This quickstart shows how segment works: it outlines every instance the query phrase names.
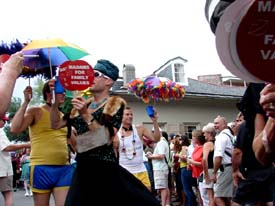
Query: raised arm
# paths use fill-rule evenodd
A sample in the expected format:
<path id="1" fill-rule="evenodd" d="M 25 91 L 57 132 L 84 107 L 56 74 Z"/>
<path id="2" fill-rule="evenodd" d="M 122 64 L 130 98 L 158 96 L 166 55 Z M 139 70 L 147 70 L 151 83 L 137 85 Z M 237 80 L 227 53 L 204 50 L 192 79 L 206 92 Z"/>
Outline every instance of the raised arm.
<path id="1" fill-rule="evenodd" d="M 18 52 L 12 55 L 11 55 L 8 61 L 4 63 L 0 69 L 0 95 L 1 93 L 0 100 L 1 104 L 0 105 L 0 116 L 4 115 L 9 105 L 12 95 L 15 84 L 17 78 L 20 74 L 22 70 L 23 66 L 23 60 L 24 60 L 22 52 Z"/>
<path id="2" fill-rule="evenodd" d="M 59 129 L 65 127 L 67 123 L 67 121 L 62 119 L 60 115 L 60 112 L 58 108 L 58 104 L 56 103 L 57 102 L 53 103 L 50 109 L 50 114 L 51 124 L 51 128 L 54 129 Z"/>
<path id="3" fill-rule="evenodd" d="M 255 153 L 256 158 L 264 165 L 266 165 L 271 164 L 274 160 L 275 148 L 274 143 L 275 145 L 275 119 L 271 117 L 269 117 L 266 123 L 264 118 L 262 114 L 257 114 L 255 120 L 255 133 L 253 143 L 253 149 Z"/>
<path id="4" fill-rule="evenodd" d="M 54 129 L 59 129 L 65 127 L 67 123 L 67 121 L 62 119 L 60 115 L 59 106 L 58 97 L 59 96 L 55 95 L 55 100 L 52 104 L 51 109 L 50 107 L 50 112 L 51 128 Z M 49 83 L 50 90 L 53 92 L 55 89 L 55 79 L 50 79 L 48 85 Z"/>
<path id="5" fill-rule="evenodd" d="M 13 133 L 18 134 L 24 131 L 34 122 L 35 116 L 34 114 L 38 111 L 37 110 L 36 108 L 32 108 L 27 110 L 27 108 L 32 96 L 32 88 L 29 86 L 27 86 L 24 91 L 24 101 L 19 109 L 16 113 L 12 120 L 10 131 Z"/>
<path id="6" fill-rule="evenodd" d="M 275 85 L 274 83 L 272 84 L 268 84 L 264 87 L 260 93 L 260 100 L 259 102 L 268 117 L 266 124 L 263 115 L 257 115 L 255 121 L 255 134 L 253 144 L 253 149 L 255 153 L 256 158 L 264 165 L 269 164 L 274 161 L 275 149 Z"/>
<path id="7" fill-rule="evenodd" d="M 153 110 L 155 110 L 154 115 L 154 117 L 151 117 L 151 119 L 153 123 L 154 132 L 149 131 L 148 129 L 142 126 L 141 129 L 142 127 L 142 135 L 140 135 L 141 137 L 144 136 L 148 137 L 151 140 L 155 142 L 158 142 L 159 141 L 161 137 L 161 133 L 159 127 L 158 120 L 157 122 L 158 118 L 158 115 L 155 109 Z"/>

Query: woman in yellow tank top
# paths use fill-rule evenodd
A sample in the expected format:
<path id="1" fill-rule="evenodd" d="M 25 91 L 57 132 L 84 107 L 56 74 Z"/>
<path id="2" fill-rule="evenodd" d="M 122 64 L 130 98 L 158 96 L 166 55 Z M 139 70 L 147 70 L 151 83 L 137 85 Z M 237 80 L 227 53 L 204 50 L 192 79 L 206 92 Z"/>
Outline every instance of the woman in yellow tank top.
<path id="1" fill-rule="evenodd" d="M 184 199 L 184 193 L 181 191 L 183 190 L 181 178 L 181 166 L 182 162 L 181 159 L 182 147 L 182 143 L 181 139 L 175 139 L 174 144 L 174 150 L 173 167 L 174 179 L 176 186 L 176 191 L 177 197 L 180 201 L 182 203 Z"/>
<path id="2" fill-rule="evenodd" d="M 180 154 L 180 162 L 181 178 L 182 187 L 183 189 L 184 187 L 184 183 L 185 184 L 183 180 L 183 174 L 187 168 L 187 149 L 190 144 L 190 141 L 187 135 L 181 135 L 181 144 L 182 146 Z M 182 198 L 183 202 L 182 200 L 182 205 L 185 205 L 186 193 L 185 195 L 184 189 L 183 190 L 182 188 L 182 192 L 181 194 Z"/>

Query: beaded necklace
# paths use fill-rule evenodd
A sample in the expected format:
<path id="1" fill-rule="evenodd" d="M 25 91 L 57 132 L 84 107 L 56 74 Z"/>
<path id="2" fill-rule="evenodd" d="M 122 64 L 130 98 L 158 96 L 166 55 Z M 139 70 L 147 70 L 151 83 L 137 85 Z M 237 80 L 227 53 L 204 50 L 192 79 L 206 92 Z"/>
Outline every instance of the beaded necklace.
<path id="1" fill-rule="evenodd" d="M 135 145 L 136 141 L 135 138 L 136 136 L 133 130 L 132 135 L 132 141 L 133 151 L 132 156 L 129 157 L 126 150 L 124 142 L 124 134 L 121 135 L 122 143 L 122 147 L 121 152 L 124 153 L 125 153 L 125 155 L 128 160 L 132 160 L 136 155 L 136 150 Z"/>
<path id="2" fill-rule="evenodd" d="M 98 103 L 91 102 L 90 106 L 88 106 L 92 109 L 96 109 L 97 108 L 102 104 L 104 103 L 102 102 L 105 102 L 108 98 L 107 97 L 105 98 Z"/>

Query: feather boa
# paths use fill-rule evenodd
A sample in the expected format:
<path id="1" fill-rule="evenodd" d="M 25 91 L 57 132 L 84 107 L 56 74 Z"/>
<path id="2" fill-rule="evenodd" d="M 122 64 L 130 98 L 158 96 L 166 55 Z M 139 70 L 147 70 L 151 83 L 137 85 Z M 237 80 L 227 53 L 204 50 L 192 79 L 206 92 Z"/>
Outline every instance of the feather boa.
<path id="1" fill-rule="evenodd" d="M 13 41 L 10 43 L 5 43 L 3 40 L 0 46 L 0 55 L 5 54 L 6 54 L 10 55 L 22 50 L 24 48 L 24 44 L 22 44 L 17 38 L 14 43 Z"/>

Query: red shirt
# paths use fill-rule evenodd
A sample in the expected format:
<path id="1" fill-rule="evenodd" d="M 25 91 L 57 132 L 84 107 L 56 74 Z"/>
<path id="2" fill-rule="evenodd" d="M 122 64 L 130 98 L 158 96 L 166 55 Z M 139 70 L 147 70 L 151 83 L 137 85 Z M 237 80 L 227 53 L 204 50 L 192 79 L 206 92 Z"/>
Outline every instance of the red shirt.
<path id="1" fill-rule="evenodd" d="M 193 153 L 192 154 L 192 159 L 197 162 L 202 162 L 203 154 L 203 146 L 196 146 L 194 149 Z M 203 170 L 202 166 L 196 166 L 192 164 L 191 166 L 192 170 L 192 177 L 197 178 L 198 178 Z"/>

